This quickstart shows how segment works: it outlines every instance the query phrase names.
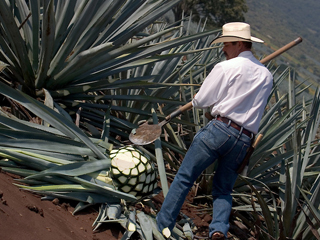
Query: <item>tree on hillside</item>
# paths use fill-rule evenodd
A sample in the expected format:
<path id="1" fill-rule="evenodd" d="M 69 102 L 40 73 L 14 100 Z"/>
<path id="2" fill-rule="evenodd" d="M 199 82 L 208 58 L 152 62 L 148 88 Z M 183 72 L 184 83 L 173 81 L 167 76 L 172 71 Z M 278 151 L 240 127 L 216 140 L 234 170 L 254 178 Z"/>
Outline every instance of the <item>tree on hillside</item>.
<path id="1" fill-rule="evenodd" d="M 244 13 L 246 13 L 248 9 L 245 0 L 182 0 L 173 10 L 176 20 L 180 20 L 183 10 L 187 14 L 191 14 L 191 10 L 195 15 L 197 20 L 199 19 L 207 17 L 210 24 L 219 27 L 228 22 L 235 21 L 244 21 Z"/>

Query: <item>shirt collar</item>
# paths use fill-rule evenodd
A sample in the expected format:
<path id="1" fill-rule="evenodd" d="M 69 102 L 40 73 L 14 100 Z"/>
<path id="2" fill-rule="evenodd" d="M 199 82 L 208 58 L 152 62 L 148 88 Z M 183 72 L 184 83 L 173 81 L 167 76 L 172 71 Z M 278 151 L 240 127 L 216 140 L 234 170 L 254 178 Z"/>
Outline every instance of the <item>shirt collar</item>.
<path id="1" fill-rule="evenodd" d="M 252 52 L 250 51 L 245 51 L 241 52 L 238 56 L 239 57 L 248 57 L 246 58 L 253 56 Z"/>

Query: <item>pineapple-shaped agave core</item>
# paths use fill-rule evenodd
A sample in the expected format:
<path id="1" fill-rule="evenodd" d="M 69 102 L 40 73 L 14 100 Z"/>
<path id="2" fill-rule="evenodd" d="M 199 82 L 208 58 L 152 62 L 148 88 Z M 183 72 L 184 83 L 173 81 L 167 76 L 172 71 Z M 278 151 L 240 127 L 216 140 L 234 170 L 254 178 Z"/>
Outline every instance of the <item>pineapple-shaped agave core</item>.
<path id="1" fill-rule="evenodd" d="M 116 185 L 118 189 L 122 191 L 133 195 L 139 197 L 152 193 L 157 186 L 156 172 L 153 165 L 149 160 L 147 156 L 142 153 L 137 149 L 129 146 L 118 149 L 112 150 L 110 155 L 111 161 L 111 168 L 112 178 Z"/>

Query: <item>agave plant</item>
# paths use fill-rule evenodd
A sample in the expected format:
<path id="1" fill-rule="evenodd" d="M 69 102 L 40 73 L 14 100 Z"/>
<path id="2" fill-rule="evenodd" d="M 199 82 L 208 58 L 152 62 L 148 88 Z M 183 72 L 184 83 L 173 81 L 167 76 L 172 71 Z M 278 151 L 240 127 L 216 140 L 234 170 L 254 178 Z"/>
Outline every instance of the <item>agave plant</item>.
<path id="1" fill-rule="evenodd" d="M 129 132 L 142 120 L 151 120 L 155 123 L 178 106 L 189 101 L 209 71 L 220 59 L 220 48 L 206 48 L 212 36 L 217 34 L 218 30 L 205 32 L 200 23 L 195 34 L 190 35 L 182 27 L 187 19 L 182 19 L 181 24 L 170 25 L 159 18 L 170 10 L 179 0 L 162 1 L 141 0 L 59 1 L 0 1 L 0 37 L 1 85 L 0 92 L 8 99 L 2 105 L 1 117 L 0 152 L 5 161 L 0 161 L 5 170 L 14 172 L 24 177 L 21 181 L 31 189 L 47 196 L 73 199 L 79 201 L 76 212 L 92 204 L 101 203 L 99 216 L 94 224 L 95 229 L 105 222 L 115 221 L 121 223 L 127 231 L 124 239 L 137 230 L 144 239 L 163 239 L 157 231 L 153 217 L 137 211 L 121 201 L 133 202 L 137 200 L 134 195 L 117 190 L 106 171 L 112 166 L 109 154 L 113 147 L 126 145 Z M 257 236 L 266 239 L 313 239 L 319 235 L 319 187 L 318 144 L 316 133 L 319 123 L 319 91 L 312 100 L 298 102 L 297 98 L 305 88 L 293 84 L 296 79 L 289 68 L 282 72 L 270 65 L 276 80 L 260 129 L 264 136 L 251 159 L 247 177 L 240 178 L 235 187 L 234 199 L 236 216 L 256 232 Z M 165 136 L 151 145 L 140 149 L 144 153 L 148 153 L 156 164 L 164 194 L 167 187 L 163 159 L 170 163 L 171 168 L 179 168 L 180 160 L 175 156 L 184 154 L 194 134 L 206 121 L 202 109 L 186 113 L 165 126 Z M 288 78 L 290 85 L 288 94 L 280 97 L 277 86 Z M 175 228 L 176 239 L 181 238 L 182 233 Z M 28 122 L 37 120 L 41 118 L 41 125 Z M 13 115 L 7 113 L 8 101 Z M 185 235 L 191 232 L 186 223 Z M 20 164 L 28 168 L 21 170 Z M 262 215 L 264 222 L 259 222 Z"/>
<path id="2" fill-rule="evenodd" d="M 179 27 L 173 27 L 163 22 L 154 22 L 171 9 L 180 0 L 160 1 L 136 0 L 80 1 L 1 1 L 0 6 L 1 29 L 0 42 L 1 47 L 0 60 L 9 65 L 4 71 L 6 81 L 31 96 L 42 99 L 46 104 L 66 115 L 72 116 L 74 120 L 78 118 L 78 125 L 92 134 L 100 135 L 107 112 L 111 112 L 110 117 L 109 140 L 115 142 L 120 138 L 126 139 L 131 129 L 135 127 L 140 118 L 150 117 L 153 104 L 180 104 L 186 99 L 181 99 L 178 93 L 179 89 L 177 83 L 183 84 L 183 78 L 198 61 L 210 36 L 214 35 L 215 31 L 203 32 L 201 28 L 196 35 L 182 35 Z M 188 56 L 189 61 L 181 67 L 181 60 L 183 56 Z M 163 89 L 165 86 L 169 91 Z"/>
<path id="3" fill-rule="evenodd" d="M 319 230 L 320 217 L 319 210 L 319 165 L 317 161 L 319 153 L 319 143 L 317 135 L 319 124 L 319 93 L 318 89 L 313 97 L 307 100 L 298 97 L 311 86 L 304 86 L 305 82 L 295 85 L 295 71 L 289 67 L 278 74 L 279 68 L 270 67 L 274 74 L 274 84 L 265 113 L 261 121 L 259 133 L 264 136 L 252 156 L 245 176 L 240 176 L 234 187 L 233 197 L 234 201 L 234 219 L 242 221 L 245 225 L 255 233 L 255 237 L 262 239 L 320 239 Z M 288 90 L 282 97 L 277 89 L 281 82 L 288 82 Z"/>
<path id="4" fill-rule="evenodd" d="M 0 110 L 0 123 L 1 134 L 0 155 L 2 159 L 0 163 L 2 170 L 22 176 L 22 179 L 17 179 L 17 186 L 22 188 L 45 196 L 44 199 L 62 198 L 79 202 L 75 208 L 74 214 L 90 206 L 100 204 L 100 213 L 97 219 L 93 224 L 95 230 L 104 222 L 115 221 L 124 224 L 125 228 L 132 229 L 127 224 L 130 220 L 142 215 L 154 223 L 153 218 L 144 216 L 143 213 L 129 214 L 128 206 L 142 200 L 142 195 L 152 194 L 155 187 L 154 168 L 150 165 L 150 161 L 145 158 L 143 153 L 132 148 L 126 149 L 114 150 L 112 145 L 99 139 L 88 138 L 76 125 L 53 110 L 29 96 L 0 83 L 3 93 L 9 98 L 13 99 L 29 110 L 48 122 L 53 127 L 48 127 L 18 119 L 6 111 Z M 139 180 L 144 180 L 143 184 L 126 189 L 133 184 L 130 180 L 133 175 L 127 176 L 126 171 L 128 167 L 123 167 L 119 160 L 128 162 L 133 161 L 138 164 L 129 167 L 131 172 L 137 171 Z M 141 193 L 133 193 L 132 188 L 137 191 L 141 189 Z M 135 222 L 134 227 L 142 225 Z M 132 235 L 136 229 L 128 232 Z M 133 155 L 128 157 L 127 152 Z M 127 181 L 121 181 L 124 177 Z"/>
<path id="5" fill-rule="evenodd" d="M 162 21 L 154 22 L 180 1 L 117 0 L 103 1 L 2 1 L 0 7 L 1 28 L 0 43 L 1 47 L 0 58 L 7 66 L 3 73 L 5 81 L 14 87 L 43 102 L 74 122 L 90 136 L 103 139 L 115 144 L 125 144 L 129 134 L 141 119 L 151 118 L 153 108 L 164 113 L 185 102 L 187 97 L 179 94 L 181 88 L 190 86 L 189 78 L 185 76 L 195 67 L 196 71 L 191 74 L 193 78 L 201 78 L 204 70 L 212 66 L 211 58 L 218 53 L 212 48 L 205 48 L 211 37 L 218 33 L 218 30 L 204 32 L 203 28 L 198 27 L 197 34 L 191 35 L 182 30 L 182 26 L 174 27 Z M 173 145 L 168 143 L 165 147 L 181 154 L 185 153 L 184 145 L 168 124 L 167 130 L 172 137 Z M 19 118 L 28 119 L 23 109 L 19 109 Z M 187 125 L 188 121 L 174 120 Z M 165 115 L 158 113 L 159 118 Z M 164 105 L 160 110 L 160 104 Z"/>
<path id="6" fill-rule="evenodd" d="M 218 52 L 212 48 L 205 48 L 211 36 L 217 34 L 218 30 L 205 32 L 199 26 L 197 34 L 189 35 L 182 30 L 182 26 L 171 26 L 164 22 L 154 22 L 180 1 L 117 0 L 103 1 L 80 1 L 0 1 L 0 58 L 3 68 L 1 74 L 1 93 L 7 98 L 2 102 L 1 121 L 1 155 L 4 159 L 1 163 L 5 170 L 13 172 L 24 177 L 21 182 L 31 186 L 18 186 L 46 195 L 46 198 L 61 197 L 79 201 L 76 212 L 90 205 L 102 203 L 101 212 L 95 224 L 96 228 L 107 219 L 123 223 L 130 219 L 131 213 L 123 218 L 120 199 L 132 202 L 137 200 L 134 195 L 118 191 L 105 173 L 112 165 L 108 152 L 112 151 L 113 145 L 124 145 L 129 133 L 141 119 L 162 117 L 168 111 L 185 102 L 188 96 L 183 96 L 178 92 L 185 87 L 190 95 L 190 76 L 200 83 L 203 72 L 214 64 L 212 60 Z M 166 147 L 184 155 L 185 148 L 174 129 L 167 125 L 167 131 L 172 137 L 172 141 Z M 142 213 L 136 213 L 141 225 L 146 220 Z M 143 227 L 144 231 L 140 234 L 150 236 L 150 227 Z M 162 155 L 158 146 L 155 154 L 159 160 Z M 175 122 L 187 124 L 187 121 L 176 119 Z M 163 162 L 158 160 L 158 170 Z M 40 121 L 41 125 L 28 122 Z M 154 220 L 150 218 L 149 222 L 154 226 Z M 154 115 L 154 108 L 160 113 Z M 108 215 L 115 210 L 115 214 Z"/>
<path id="7" fill-rule="evenodd" d="M 263 189 L 259 193 L 255 191 L 254 194 L 262 209 L 266 224 L 262 229 L 260 233 L 266 239 L 274 238 L 275 239 L 286 239 L 290 238 L 297 239 L 319 239 L 319 221 L 318 202 L 319 196 L 319 165 L 314 161 L 318 153 L 318 142 L 316 134 L 319 126 L 319 92 L 317 90 L 313 98 L 307 101 L 303 98 L 299 103 L 299 97 L 309 86 L 303 87 L 302 83 L 295 87 L 295 71 L 288 67 L 276 80 L 273 93 L 270 97 L 269 108 L 261 121 L 260 132 L 264 134 L 264 138 L 261 142 L 259 147 L 252 157 L 249 167 L 247 183 L 249 183 L 250 189 L 254 186 Z M 288 89 L 288 93 L 280 97 L 276 87 L 285 79 L 289 82 Z M 276 103 L 270 104 L 273 96 Z M 239 189 L 244 185 L 239 183 Z M 264 230 L 267 234 L 263 233 Z"/>

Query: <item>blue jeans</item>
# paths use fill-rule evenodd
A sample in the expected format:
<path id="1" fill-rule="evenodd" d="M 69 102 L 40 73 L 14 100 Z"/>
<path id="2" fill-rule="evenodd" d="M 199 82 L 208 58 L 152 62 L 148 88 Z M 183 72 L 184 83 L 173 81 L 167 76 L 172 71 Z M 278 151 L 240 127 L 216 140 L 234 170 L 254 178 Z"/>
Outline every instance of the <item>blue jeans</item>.
<path id="1" fill-rule="evenodd" d="M 213 178 L 213 187 L 212 191 L 213 201 L 213 214 L 212 221 L 209 226 L 209 237 L 216 231 L 222 232 L 226 237 L 229 227 L 229 218 L 232 207 L 232 194 L 233 187 L 238 175 L 237 171 L 241 164 L 245 156 L 248 147 L 250 146 L 251 140 L 247 135 L 241 133 L 237 130 L 230 126 L 217 120 L 212 120 L 203 128 L 197 133 L 176 175 L 162 206 L 160 211 L 157 215 L 157 224 L 160 232 L 167 227 L 172 231 L 181 208 L 190 189 L 200 174 L 216 160 L 218 160 L 218 166 Z"/>

